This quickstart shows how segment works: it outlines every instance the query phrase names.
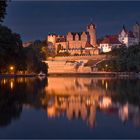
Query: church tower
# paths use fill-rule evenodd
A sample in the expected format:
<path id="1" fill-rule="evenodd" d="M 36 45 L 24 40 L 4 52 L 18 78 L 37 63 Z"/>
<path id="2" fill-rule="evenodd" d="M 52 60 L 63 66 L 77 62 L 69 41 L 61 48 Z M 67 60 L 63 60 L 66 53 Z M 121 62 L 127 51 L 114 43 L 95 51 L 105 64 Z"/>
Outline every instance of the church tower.
<path id="1" fill-rule="evenodd" d="M 89 23 L 91 24 L 87 25 L 87 32 L 89 33 L 90 39 L 90 44 L 95 47 L 97 46 L 96 39 L 96 27 L 93 23 Z"/>
<path id="2" fill-rule="evenodd" d="M 133 32 L 139 43 L 140 43 L 140 25 L 137 21 L 136 23 L 133 27 Z"/>

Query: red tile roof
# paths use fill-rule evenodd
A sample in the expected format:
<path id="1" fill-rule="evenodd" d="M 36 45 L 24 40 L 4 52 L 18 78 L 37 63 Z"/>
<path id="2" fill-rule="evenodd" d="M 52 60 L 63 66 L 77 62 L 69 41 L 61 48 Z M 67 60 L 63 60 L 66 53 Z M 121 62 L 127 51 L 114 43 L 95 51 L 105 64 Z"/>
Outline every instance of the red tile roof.
<path id="1" fill-rule="evenodd" d="M 108 35 L 99 43 L 102 44 L 122 44 L 118 39 L 118 35 Z"/>

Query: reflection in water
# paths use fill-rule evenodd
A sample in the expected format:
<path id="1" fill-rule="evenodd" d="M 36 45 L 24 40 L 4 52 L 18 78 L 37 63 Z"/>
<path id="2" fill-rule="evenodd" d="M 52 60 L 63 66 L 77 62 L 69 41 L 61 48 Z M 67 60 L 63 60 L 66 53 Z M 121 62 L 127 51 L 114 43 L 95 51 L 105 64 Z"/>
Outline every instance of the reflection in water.
<path id="1" fill-rule="evenodd" d="M 13 89 L 14 85 L 13 79 L 12 81 L 11 79 L 10 84 L 11 89 Z"/>
<path id="2" fill-rule="evenodd" d="M 87 122 L 87 123 L 90 127 L 94 127 L 94 125 L 96 121 L 96 111 L 98 110 L 105 113 L 109 115 L 117 115 L 123 123 L 129 120 L 132 120 L 134 125 L 137 126 L 139 125 L 140 117 L 140 112 L 139 105 L 137 100 L 139 100 L 136 96 L 140 97 L 139 92 L 138 94 L 139 85 L 140 81 L 136 80 L 122 80 L 112 79 L 84 78 L 49 78 L 48 87 L 47 85 L 45 89 L 46 91 L 46 98 L 48 98 L 49 99 L 42 103 L 46 111 L 47 108 L 48 117 L 53 117 L 60 116 L 64 114 L 66 115 L 69 120 L 74 119 L 80 118 L 85 121 Z M 137 90 L 135 90 L 135 93 L 130 91 L 134 90 L 134 88 L 133 86 L 135 86 Z M 127 84 L 127 87 L 124 85 Z"/>
<path id="3" fill-rule="evenodd" d="M 108 84 L 107 80 L 105 84 L 106 90 L 108 89 Z"/>
<path id="4" fill-rule="evenodd" d="M 36 108 L 39 107 L 41 107 L 40 100 L 42 94 L 44 94 L 42 89 L 47 85 L 46 81 L 39 81 L 38 79 L 24 78 L 10 79 L 12 78 L 8 78 L 4 79 L 1 79 L 0 82 L 1 83 L 0 86 L 0 127 L 3 127 L 8 125 L 14 120 L 18 119 L 20 116 L 21 115 L 23 106 L 25 105 Z M 37 85 L 37 89 L 36 87 Z"/>
<path id="5" fill-rule="evenodd" d="M 105 115 L 113 115 L 117 116 L 121 121 L 126 123 L 131 120 L 136 127 L 140 126 L 140 92 L 139 94 L 140 89 L 139 84 L 140 86 L 140 80 L 129 80 L 98 78 L 68 78 L 70 77 L 63 78 L 59 78 L 51 77 L 47 79 L 35 78 L 27 78 L 5 79 L 1 79 L 0 86 L 0 127 L 9 125 L 12 121 L 19 118 L 22 112 L 23 107 L 27 108 L 31 108 L 43 110 L 47 116 L 51 121 L 51 118 L 66 116 L 68 120 L 77 119 L 81 119 L 88 124 L 88 126 L 93 128 L 95 126 L 97 114 L 97 111 L 99 111 Z"/>

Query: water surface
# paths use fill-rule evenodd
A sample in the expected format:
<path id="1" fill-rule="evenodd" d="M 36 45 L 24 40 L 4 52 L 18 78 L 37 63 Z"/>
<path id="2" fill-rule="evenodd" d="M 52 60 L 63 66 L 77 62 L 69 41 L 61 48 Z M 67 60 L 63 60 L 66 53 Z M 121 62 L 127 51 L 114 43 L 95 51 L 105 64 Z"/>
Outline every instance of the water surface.
<path id="1" fill-rule="evenodd" d="M 38 78 L 28 78 L 6 79 L 0 79 L 0 138 L 140 138 L 140 80 L 136 79 L 120 79 L 102 78 L 76 77 L 50 77 L 46 79 Z"/>

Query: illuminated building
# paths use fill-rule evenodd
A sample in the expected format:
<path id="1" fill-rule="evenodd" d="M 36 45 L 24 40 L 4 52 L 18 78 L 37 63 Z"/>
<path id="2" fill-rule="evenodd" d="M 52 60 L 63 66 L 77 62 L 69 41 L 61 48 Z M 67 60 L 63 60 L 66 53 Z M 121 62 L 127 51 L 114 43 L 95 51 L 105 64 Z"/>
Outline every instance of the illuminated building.
<path id="1" fill-rule="evenodd" d="M 125 27 L 124 25 L 123 28 L 119 35 L 119 40 L 120 42 L 128 47 L 134 45 L 138 45 L 139 41 L 137 37 L 139 36 L 135 37 L 137 36 L 135 36 L 136 32 L 128 31 Z"/>
<path id="2" fill-rule="evenodd" d="M 63 53 L 66 52 L 70 53 L 71 55 L 82 54 L 87 54 L 91 55 L 93 54 L 97 54 L 99 53 L 98 48 L 98 46 L 96 42 L 96 27 L 93 23 L 89 23 L 91 24 L 87 25 L 87 31 L 79 32 L 68 32 L 66 36 L 62 36 L 54 34 L 49 34 L 47 38 L 47 41 L 49 45 L 55 48 L 55 52 L 58 53 L 58 48 L 59 50 L 59 52 Z"/>

